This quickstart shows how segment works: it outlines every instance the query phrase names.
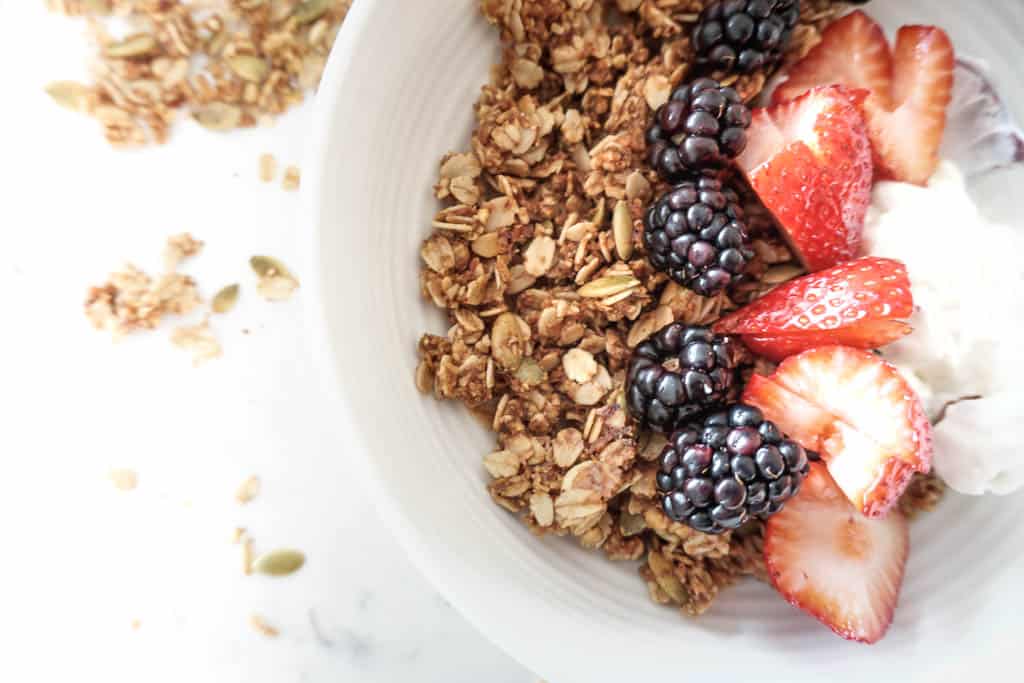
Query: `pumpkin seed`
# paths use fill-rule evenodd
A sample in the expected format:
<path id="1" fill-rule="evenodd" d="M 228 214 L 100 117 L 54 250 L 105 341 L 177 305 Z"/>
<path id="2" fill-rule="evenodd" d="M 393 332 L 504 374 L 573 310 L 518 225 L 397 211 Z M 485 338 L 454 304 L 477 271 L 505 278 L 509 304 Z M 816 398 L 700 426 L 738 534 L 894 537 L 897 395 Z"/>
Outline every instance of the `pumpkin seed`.
<path id="1" fill-rule="evenodd" d="M 193 110 L 193 117 L 201 126 L 214 131 L 225 131 L 237 128 L 241 120 L 242 112 L 239 107 L 219 102 L 212 102 L 200 108 Z"/>
<path id="2" fill-rule="evenodd" d="M 614 210 L 613 217 L 613 235 L 617 253 L 622 260 L 626 261 L 632 256 L 633 250 L 633 220 L 626 200 L 619 200 Z"/>
<path id="3" fill-rule="evenodd" d="M 305 0 L 297 6 L 292 14 L 297 23 L 301 25 L 310 23 L 318 19 L 325 14 L 333 0 Z"/>
<path id="4" fill-rule="evenodd" d="M 112 43 L 105 46 L 104 51 L 105 56 L 109 58 L 121 58 L 125 59 L 136 58 L 146 56 L 156 52 L 159 46 L 155 38 L 149 34 L 137 34 L 128 37 L 123 40 Z"/>
<path id="5" fill-rule="evenodd" d="M 250 258 L 250 265 L 255 274 L 261 278 L 279 276 L 283 276 L 295 279 L 284 265 L 279 261 L 273 257 L 262 255 L 255 255 Z"/>
<path id="6" fill-rule="evenodd" d="M 259 573 L 271 576 L 286 576 L 299 570 L 305 563 L 305 556 L 301 551 L 289 549 L 278 549 L 259 556 L 253 563 L 253 569 Z"/>
<path id="7" fill-rule="evenodd" d="M 216 293 L 212 301 L 211 306 L 214 313 L 223 314 L 228 312 L 236 305 L 239 295 L 240 289 L 240 285 L 236 283 L 226 286 Z"/>
<path id="8" fill-rule="evenodd" d="M 587 283 L 580 288 L 577 293 L 581 296 L 587 298 L 602 298 L 615 295 L 640 285 L 640 281 L 636 280 L 632 275 L 617 275 L 602 277 Z"/>
<path id="9" fill-rule="evenodd" d="M 253 83 L 260 83 L 264 81 L 269 74 L 270 68 L 264 59 L 250 55 L 234 55 L 226 59 L 228 65 L 234 73 L 244 80 Z"/>

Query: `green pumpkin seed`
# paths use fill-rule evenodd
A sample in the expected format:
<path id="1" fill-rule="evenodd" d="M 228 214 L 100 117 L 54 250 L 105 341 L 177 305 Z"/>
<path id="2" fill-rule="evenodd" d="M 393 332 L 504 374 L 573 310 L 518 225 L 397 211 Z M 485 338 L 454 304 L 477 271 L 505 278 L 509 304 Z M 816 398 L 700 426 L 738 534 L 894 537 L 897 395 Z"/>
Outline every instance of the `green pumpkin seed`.
<path id="1" fill-rule="evenodd" d="M 303 25 L 315 21 L 325 14 L 331 4 L 332 0 L 303 0 L 295 9 L 292 15 L 298 24 Z"/>
<path id="2" fill-rule="evenodd" d="M 264 59 L 250 55 L 235 55 L 230 57 L 226 60 L 229 67 L 234 73 L 244 80 L 253 83 L 260 83 L 264 81 L 269 73 L 270 68 Z"/>
<path id="3" fill-rule="evenodd" d="M 253 563 L 253 570 L 259 573 L 271 576 L 287 576 L 299 570 L 305 563 L 305 556 L 301 551 L 290 549 L 278 549 L 259 556 Z"/>
<path id="4" fill-rule="evenodd" d="M 239 296 L 240 286 L 238 283 L 226 286 L 216 293 L 212 301 L 211 306 L 213 312 L 220 314 L 228 313 L 236 304 Z"/>

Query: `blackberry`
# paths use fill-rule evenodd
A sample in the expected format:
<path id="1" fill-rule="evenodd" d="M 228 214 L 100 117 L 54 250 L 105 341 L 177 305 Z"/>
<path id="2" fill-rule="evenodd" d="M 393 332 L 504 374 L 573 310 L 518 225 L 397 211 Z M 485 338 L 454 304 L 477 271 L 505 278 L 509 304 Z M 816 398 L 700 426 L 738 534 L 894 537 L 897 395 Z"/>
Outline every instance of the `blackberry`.
<path id="1" fill-rule="evenodd" d="M 631 413 L 643 426 L 662 432 L 671 432 L 680 424 L 708 411 L 718 409 L 739 392 L 738 370 L 749 361 L 749 353 L 736 338 L 714 335 L 709 328 L 672 323 L 636 348 L 628 370 L 626 387 L 628 407 Z"/>
<path id="2" fill-rule="evenodd" d="M 748 263 L 754 256 L 737 193 L 718 179 L 705 178 L 678 184 L 647 209 L 644 219 L 643 239 L 649 261 L 655 268 L 668 274 L 673 280 L 703 296 L 713 295 L 742 277 Z"/>
<path id="3" fill-rule="evenodd" d="M 752 120 L 751 112 L 734 89 L 722 86 L 714 79 L 702 78 L 678 87 L 672 94 L 670 100 L 656 111 L 653 122 L 646 132 L 649 163 L 666 181 L 676 182 L 699 175 L 716 175 L 746 148 L 747 140 L 746 131 Z"/>
<path id="4" fill-rule="evenodd" d="M 786 501 L 796 495 L 809 471 L 809 453 L 796 442 L 785 438 L 773 422 L 765 420 L 759 409 L 743 404 L 736 404 L 723 411 L 710 415 L 702 423 L 689 425 L 673 433 L 659 456 L 659 468 L 656 480 L 664 511 L 669 518 L 705 533 L 717 533 L 736 528 L 755 517 L 766 518 L 782 509 Z"/>
<path id="5" fill-rule="evenodd" d="M 748 73 L 775 66 L 780 60 L 800 16 L 800 0 L 720 0 L 705 7 L 691 36 L 693 46 L 697 54 L 697 63 L 719 71 Z"/>

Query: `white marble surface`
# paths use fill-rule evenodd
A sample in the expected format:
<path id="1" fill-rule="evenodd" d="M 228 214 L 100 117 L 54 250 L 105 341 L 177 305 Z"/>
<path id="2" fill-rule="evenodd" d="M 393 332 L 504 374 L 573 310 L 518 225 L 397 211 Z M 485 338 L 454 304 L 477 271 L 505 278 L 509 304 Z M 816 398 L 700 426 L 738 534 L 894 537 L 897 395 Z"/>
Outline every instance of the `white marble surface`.
<path id="1" fill-rule="evenodd" d="M 318 374 L 307 356 L 300 300 L 272 305 L 256 298 L 246 259 L 263 252 L 295 264 L 297 195 L 257 181 L 258 154 L 272 151 L 282 164 L 301 163 L 309 107 L 269 129 L 228 136 L 209 135 L 184 122 L 169 147 L 127 153 L 110 151 L 92 121 L 56 108 L 41 91 L 47 81 L 81 76 L 86 50 L 79 23 L 45 14 L 40 1 L 0 0 L 0 52 L 4 66 L 0 226 L 0 289 L 5 313 L 0 358 L 0 449 L 0 516 L 5 548 L 0 554 L 0 681 L 68 680 L 233 682 L 414 681 L 529 683 L 537 679 L 478 634 L 425 583 L 381 524 L 324 426 L 333 418 L 317 411 Z M 225 347 L 225 358 L 194 370 L 187 355 L 170 347 L 167 327 L 115 344 L 89 327 L 80 309 L 86 289 L 125 259 L 155 270 L 165 236 L 185 229 L 207 242 L 204 253 L 186 266 L 207 296 L 229 281 L 243 283 L 239 308 L 212 323 Z M 249 529 L 258 550 L 293 545 L 308 554 L 308 565 L 290 578 L 245 577 L 232 533 L 238 525 Z M 112 466 L 137 470 L 140 486 L 130 493 L 117 492 L 106 477 Z M 250 474 L 260 475 L 264 491 L 246 507 L 234 502 L 234 490 Z M 281 630 L 277 639 L 259 635 L 247 622 L 257 612 Z M 318 453 L 316 469 L 291 467 L 290 453 Z"/>

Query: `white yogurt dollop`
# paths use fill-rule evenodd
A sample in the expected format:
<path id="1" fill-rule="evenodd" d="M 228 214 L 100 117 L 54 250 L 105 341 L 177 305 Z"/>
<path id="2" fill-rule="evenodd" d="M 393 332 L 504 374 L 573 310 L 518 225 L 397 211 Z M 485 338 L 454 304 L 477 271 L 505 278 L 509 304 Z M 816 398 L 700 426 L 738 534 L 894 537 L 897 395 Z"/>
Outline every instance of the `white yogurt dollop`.
<path id="1" fill-rule="evenodd" d="M 894 182 L 877 182 L 865 226 L 865 249 L 868 254 L 902 260 L 908 268 L 916 309 L 910 321 L 915 332 L 882 350 L 886 359 L 898 366 L 918 392 L 930 417 L 936 418 L 948 403 L 966 397 L 984 397 L 947 407 L 944 419 L 935 427 L 934 469 L 952 488 L 965 494 L 1009 493 L 1024 484 L 1024 445 L 1018 437 L 1024 424 L 1024 335 L 1024 232 L 986 220 L 969 197 L 963 177 L 955 165 L 944 161 L 925 188 Z"/>

